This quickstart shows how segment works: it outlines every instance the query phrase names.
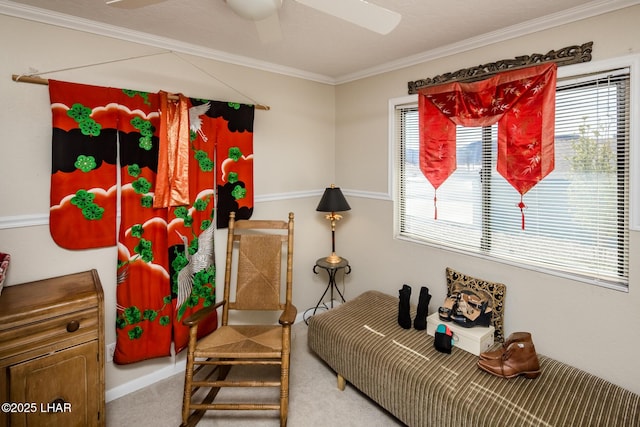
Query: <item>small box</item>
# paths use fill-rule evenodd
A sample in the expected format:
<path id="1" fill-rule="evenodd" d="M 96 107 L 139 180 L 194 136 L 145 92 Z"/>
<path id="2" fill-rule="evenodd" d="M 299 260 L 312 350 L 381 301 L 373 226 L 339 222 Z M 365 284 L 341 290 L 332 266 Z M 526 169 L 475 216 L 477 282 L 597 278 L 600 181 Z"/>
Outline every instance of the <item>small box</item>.
<path id="1" fill-rule="evenodd" d="M 454 321 L 445 322 L 440 319 L 438 311 L 427 317 L 427 333 L 432 336 L 435 336 L 435 330 L 440 323 L 448 326 L 453 333 L 454 346 L 478 356 L 482 352 L 487 351 L 494 343 L 494 335 L 495 329 L 493 326 L 485 327 L 477 327 L 467 328 L 457 325 Z"/>
<path id="2" fill-rule="evenodd" d="M 9 267 L 10 259 L 11 258 L 9 254 L 3 253 L 0 252 L 0 292 L 1 294 L 3 288 L 7 273 L 8 267 Z"/>

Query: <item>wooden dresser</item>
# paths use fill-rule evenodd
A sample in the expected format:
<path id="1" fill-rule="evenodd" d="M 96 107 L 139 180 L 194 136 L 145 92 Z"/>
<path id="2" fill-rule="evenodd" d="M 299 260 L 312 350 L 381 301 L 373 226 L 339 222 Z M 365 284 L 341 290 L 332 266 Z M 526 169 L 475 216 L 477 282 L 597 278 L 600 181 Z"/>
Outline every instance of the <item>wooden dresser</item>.
<path id="1" fill-rule="evenodd" d="M 93 270 L 17 285 L 5 287 L 0 295 L 0 409 L 0 426 L 105 426 L 104 354 L 104 311 L 103 292 L 97 272 Z"/>

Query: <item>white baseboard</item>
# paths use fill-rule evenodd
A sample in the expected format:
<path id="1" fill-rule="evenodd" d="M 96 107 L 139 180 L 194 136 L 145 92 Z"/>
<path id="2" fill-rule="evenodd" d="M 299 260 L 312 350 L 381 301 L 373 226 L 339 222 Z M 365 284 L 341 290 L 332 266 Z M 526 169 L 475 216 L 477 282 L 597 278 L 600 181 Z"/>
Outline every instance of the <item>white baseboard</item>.
<path id="1" fill-rule="evenodd" d="M 187 361 L 183 360 L 177 362 L 173 365 L 162 368 L 156 371 L 106 391 L 105 396 L 105 401 L 109 402 L 146 387 L 164 379 L 180 373 L 184 373 L 186 362 Z"/>

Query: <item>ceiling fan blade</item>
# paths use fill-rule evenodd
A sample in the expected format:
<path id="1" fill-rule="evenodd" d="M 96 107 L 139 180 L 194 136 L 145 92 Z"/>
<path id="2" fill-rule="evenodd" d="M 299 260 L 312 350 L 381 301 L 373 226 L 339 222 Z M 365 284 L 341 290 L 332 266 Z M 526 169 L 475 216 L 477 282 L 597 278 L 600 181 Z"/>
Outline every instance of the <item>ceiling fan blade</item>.
<path id="1" fill-rule="evenodd" d="M 110 6 L 125 9 L 135 9 L 163 2 L 164 0 L 107 0 L 105 3 Z"/>
<path id="2" fill-rule="evenodd" d="M 275 13 L 270 16 L 262 20 L 255 21 L 256 28 L 260 39 L 262 43 L 271 43 L 280 41 L 283 39 L 281 29 L 278 13 Z"/>
<path id="3" fill-rule="evenodd" d="M 299 3 L 362 27 L 383 35 L 387 34 L 393 30 L 399 23 L 402 16 L 398 13 L 368 2 L 364 0 L 295 0 Z"/>

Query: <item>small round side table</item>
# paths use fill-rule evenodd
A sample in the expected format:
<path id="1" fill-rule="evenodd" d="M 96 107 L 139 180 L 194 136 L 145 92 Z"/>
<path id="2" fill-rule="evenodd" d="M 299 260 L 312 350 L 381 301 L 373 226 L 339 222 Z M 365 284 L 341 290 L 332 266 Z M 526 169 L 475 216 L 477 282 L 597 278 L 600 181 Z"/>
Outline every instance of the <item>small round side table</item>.
<path id="1" fill-rule="evenodd" d="M 343 258 L 337 263 L 332 263 L 327 261 L 326 258 L 319 258 L 313 268 L 314 274 L 319 274 L 318 268 L 325 270 L 328 273 L 329 279 L 326 289 L 320 298 L 313 312 L 314 316 L 328 291 L 330 291 L 331 301 L 331 308 L 333 308 L 334 295 L 333 291 L 336 290 L 343 302 L 345 302 L 345 298 L 337 286 L 335 278 L 338 271 L 344 269 L 346 275 L 351 273 L 351 267 L 347 259 Z"/>

